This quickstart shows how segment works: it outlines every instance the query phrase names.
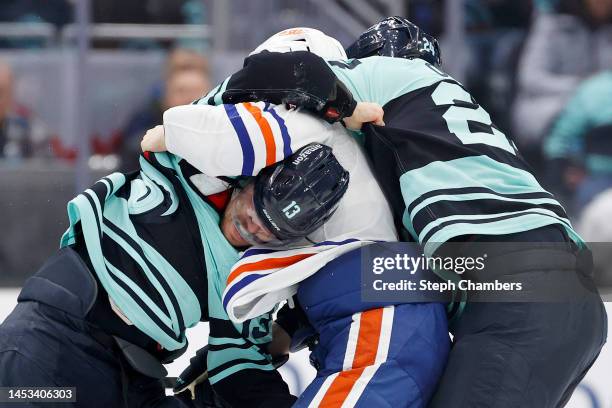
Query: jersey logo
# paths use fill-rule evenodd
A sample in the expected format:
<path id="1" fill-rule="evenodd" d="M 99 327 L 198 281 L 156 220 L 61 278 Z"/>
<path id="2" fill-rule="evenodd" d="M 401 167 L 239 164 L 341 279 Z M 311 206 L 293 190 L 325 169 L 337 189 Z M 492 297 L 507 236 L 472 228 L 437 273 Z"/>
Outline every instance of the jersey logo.
<path id="1" fill-rule="evenodd" d="M 297 215 L 301 210 L 300 206 L 294 201 L 293 201 L 283 209 L 283 212 L 286 218 L 290 219 Z"/>
<path id="2" fill-rule="evenodd" d="M 300 153 L 297 158 L 295 158 L 292 162 L 292 164 L 297 166 L 299 164 L 303 161 L 312 153 L 324 147 L 320 144 L 316 144 L 310 147 L 309 147 Z"/>

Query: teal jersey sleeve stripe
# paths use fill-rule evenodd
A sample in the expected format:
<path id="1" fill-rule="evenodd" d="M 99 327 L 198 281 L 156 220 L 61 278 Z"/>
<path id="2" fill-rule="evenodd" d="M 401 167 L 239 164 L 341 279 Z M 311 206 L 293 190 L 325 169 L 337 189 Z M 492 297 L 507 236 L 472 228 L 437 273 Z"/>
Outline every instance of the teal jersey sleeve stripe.
<path id="1" fill-rule="evenodd" d="M 231 76 L 225 79 L 222 83 L 215 87 L 205 96 L 197 101 L 197 105 L 207 105 L 211 104 L 210 102 L 215 105 L 219 105 L 223 103 L 222 98 L 223 94 L 227 88 L 227 85 L 231 77 Z"/>
<path id="2" fill-rule="evenodd" d="M 173 320 L 163 312 L 148 296 L 140 287 L 110 262 L 105 259 L 105 263 L 108 271 L 127 285 L 130 289 L 136 293 L 139 297 L 155 314 L 167 327 L 176 331 L 173 327 Z M 118 298 L 124 301 L 120 304 L 117 304 L 124 314 L 132 316 L 141 316 L 146 315 L 145 313 L 136 302 L 133 302 L 130 296 L 126 295 Z M 153 324 L 152 320 L 149 320 L 146 326 L 152 326 Z M 129 312 L 130 309 L 136 309 L 138 312 Z M 137 326 L 144 331 L 150 331 L 147 329 L 142 329 L 141 326 Z M 123 289 L 117 286 L 117 290 L 123 291 Z M 115 297 L 113 300 L 116 303 Z"/>
<path id="3" fill-rule="evenodd" d="M 428 242 L 424 246 L 425 255 L 430 256 L 445 242 L 453 237 L 476 234 L 487 235 L 502 235 L 537 229 L 545 226 L 557 224 L 563 226 L 572 240 L 582 247 L 585 246 L 581 237 L 567 224 L 556 217 L 536 214 L 526 214 L 513 218 L 500 220 L 485 224 L 457 223 L 448 226 L 432 235 Z"/>
<path id="4" fill-rule="evenodd" d="M 257 364 L 247 363 L 242 363 L 233 366 L 214 375 L 208 378 L 212 386 L 213 385 L 218 382 L 240 371 L 250 369 L 266 371 L 271 371 L 275 369 L 272 364 L 261 365 Z"/>
<path id="5" fill-rule="evenodd" d="M 405 209 L 402 216 L 402 223 L 403 225 L 412 237 L 414 240 L 418 242 L 418 235 L 415 230 L 409 213 L 408 213 L 407 209 Z"/>
<path id="6" fill-rule="evenodd" d="M 208 360 L 208 368 L 212 370 L 224 364 L 241 359 L 251 360 L 260 362 L 263 360 L 269 361 L 269 358 L 255 349 L 255 345 L 245 349 L 236 347 L 231 347 L 221 350 L 215 350 Z"/>
<path id="7" fill-rule="evenodd" d="M 139 246 L 147 260 L 157 269 L 172 291 L 177 300 L 181 315 L 187 328 L 194 325 L 201 319 L 201 310 L 199 302 L 196 296 L 177 270 L 156 250 L 143 239 L 137 239 L 135 245 Z M 133 247 L 111 231 L 105 227 L 104 233 L 112 237 L 139 265 L 162 298 L 165 306 L 168 311 L 173 322 L 172 327 L 178 337 L 180 330 L 178 316 L 166 291 L 144 260 Z M 124 232 L 132 238 L 138 238 L 138 234 L 129 217 L 128 201 L 118 197 L 106 205 L 105 216 L 115 225 L 121 225 Z M 175 196 L 173 201 L 176 205 L 174 211 L 178 208 L 178 201 Z M 168 211 L 161 215 L 166 216 Z M 206 271 L 202 271 L 203 276 Z"/>
<path id="8" fill-rule="evenodd" d="M 98 199 L 96 194 L 90 189 L 88 189 L 82 194 L 89 196 L 92 200 L 94 204 L 95 208 L 95 211 L 97 215 L 98 225 L 102 223 L 102 210 L 101 205 Z M 100 236 L 101 235 L 101 231 L 99 231 Z"/>
<path id="9" fill-rule="evenodd" d="M 166 308 L 170 313 L 170 317 L 163 313 L 153 300 L 122 272 L 113 267 L 108 269 L 116 276 L 123 281 L 134 290 L 145 304 L 170 328 L 174 331 L 176 335 L 179 335 L 178 319 L 172 303 L 159 282 L 148 266 L 138 253 L 119 236 L 109 229 L 105 227 L 103 231 L 106 234 L 125 250 L 140 267 L 144 272 L 147 278 L 155 288 L 162 299 Z M 117 305 L 127 316 L 132 315 L 124 308 L 129 306 L 121 303 L 122 300 L 130 301 L 130 298 L 123 298 L 116 301 L 114 300 Z"/>
<path id="10" fill-rule="evenodd" d="M 569 226 L 571 226 L 569 220 L 558 216 L 553 212 L 545 209 L 537 208 L 531 208 L 533 209 L 510 212 L 505 212 L 493 214 L 469 214 L 471 215 L 462 214 L 438 218 L 434 221 L 430 222 L 419 234 L 419 242 L 423 242 L 423 239 L 430 230 L 445 222 L 457 220 L 463 220 L 467 221 L 472 220 L 482 220 L 491 219 L 511 215 L 518 215 L 522 213 L 533 212 L 539 213 L 556 219 Z M 432 237 L 428 240 L 431 241 Z"/>
<path id="11" fill-rule="evenodd" d="M 195 326 L 199 322 L 202 317 L 200 304 L 196 295 L 191 288 L 176 269 L 157 251 L 146 242 L 143 239 L 140 243 L 145 256 L 149 259 L 156 265 L 177 299 L 181 314 L 187 328 Z M 205 271 L 201 272 L 204 276 Z"/>
<path id="12" fill-rule="evenodd" d="M 216 94 L 218 93 L 223 84 L 224 83 L 221 83 L 211 89 L 208 93 L 198 100 L 196 104 L 207 104 L 207 101 Z"/>
<path id="13" fill-rule="evenodd" d="M 165 176 L 156 169 L 147 161 L 141 156 L 140 160 L 141 170 L 141 177 L 147 178 L 152 180 L 163 187 L 169 194 L 172 201 L 172 203 L 170 206 L 162 215 L 163 216 L 171 214 L 175 212 L 178 206 L 178 202 L 176 192 L 173 185 L 169 182 Z M 155 156 L 159 159 L 159 155 Z"/>
<path id="14" fill-rule="evenodd" d="M 231 77 L 227 77 L 223 82 L 220 89 L 215 96 L 214 95 L 213 101 L 215 105 L 219 105 L 223 103 L 222 98 L 222 96 L 226 89 L 229 81 Z"/>
<path id="15" fill-rule="evenodd" d="M 466 201 L 484 199 L 493 199 L 501 201 L 516 202 L 535 204 L 535 205 L 542 204 L 546 204 L 559 205 L 558 201 L 552 198 L 519 199 L 506 197 L 485 193 L 466 193 L 468 194 L 444 195 L 437 195 L 424 200 L 413 208 L 410 214 L 410 221 L 413 221 L 416 214 L 424 208 L 432 203 L 440 201 Z"/>
<path id="16" fill-rule="evenodd" d="M 400 181 L 403 197 L 407 207 L 415 200 L 424 194 L 437 190 L 476 187 L 483 187 L 502 194 L 516 194 L 538 192 L 546 192 L 539 184 L 533 175 L 528 172 L 495 160 L 487 156 L 482 155 L 462 158 L 448 161 L 437 161 L 420 168 L 407 172 L 400 177 Z"/>
<path id="17" fill-rule="evenodd" d="M 246 343 L 246 339 L 242 338 L 217 337 L 214 337 L 209 335 L 208 343 L 211 345 L 242 345 Z"/>
<path id="18" fill-rule="evenodd" d="M 148 336 L 156 340 L 165 348 L 169 350 L 174 350 L 183 347 L 186 343 L 186 339 L 183 337 L 181 341 L 179 342 L 169 336 L 156 324 L 148 317 L 147 313 L 140 308 L 137 303 L 133 301 L 130 295 L 124 289 L 117 285 L 112 285 L 112 292 L 108 292 L 115 303 L 117 299 L 129 299 L 132 304 L 129 309 L 132 317 L 128 316 L 131 322 Z M 116 276 L 124 282 L 126 277 L 121 273 L 115 274 L 116 268 L 115 268 L 107 262 L 107 264 Z M 130 288 L 134 289 L 133 282 Z M 167 323 L 170 327 L 170 322 L 168 319 Z M 123 308 L 122 312 L 127 315 Z"/>

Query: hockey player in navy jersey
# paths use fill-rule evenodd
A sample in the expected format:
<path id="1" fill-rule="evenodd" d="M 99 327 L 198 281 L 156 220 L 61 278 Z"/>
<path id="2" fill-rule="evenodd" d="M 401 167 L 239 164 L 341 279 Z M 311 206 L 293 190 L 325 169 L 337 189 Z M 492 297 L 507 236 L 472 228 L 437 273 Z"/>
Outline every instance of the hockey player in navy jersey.
<path id="1" fill-rule="evenodd" d="M 482 242 L 501 242 L 493 260 L 507 257 L 512 242 L 556 243 L 554 251 L 534 254 L 518 252 L 515 257 L 526 262 L 502 262 L 503 266 L 492 273 L 523 278 L 536 286 L 578 281 L 572 302 L 548 303 L 468 303 L 453 323 L 454 344 L 446 371 L 430 406 L 545 407 L 563 406 L 596 358 L 604 342 L 607 322 L 604 309 L 590 276 L 590 254 L 568 219 L 564 209 L 538 182 L 510 139 L 493 124 L 489 115 L 460 84 L 440 68 L 440 51 L 436 40 L 405 19 L 393 16 L 370 28 L 347 51 L 349 59 L 322 58 L 299 46 L 305 41 L 283 32 L 271 38 L 264 50 L 247 58 L 243 69 L 212 90 L 201 102 L 212 104 L 258 100 L 304 106 L 330 122 L 343 121 L 349 127 L 358 102 L 375 102 L 383 106 L 385 127 L 367 125 L 363 128 L 364 146 L 377 177 L 391 204 L 397 224 L 407 232 L 407 238 L 421 243 L 429 255 L 445 249 L 445 243 L 454 241 L 471 243 L 467 250 Z"/>

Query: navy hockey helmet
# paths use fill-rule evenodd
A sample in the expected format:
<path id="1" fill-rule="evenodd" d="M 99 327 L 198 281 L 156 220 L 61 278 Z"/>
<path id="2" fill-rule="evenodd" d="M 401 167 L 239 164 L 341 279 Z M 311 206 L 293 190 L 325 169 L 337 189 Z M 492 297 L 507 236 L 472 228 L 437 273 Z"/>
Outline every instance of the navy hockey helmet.
<path id="1" fill-rule="evenodd" d="M 347 48 L 346 52 L 349 58 L 363 58 L 374 55 L 412 59 L 413 58 L 420 58 L 436 66 L 441 65 L 441 53 L 437 39 L 421 30 L 420 28 L 405 18 L 396 16 L 394 17 L 388 17 L 371 27 L 361 34 L 357 41 Z"/>
<path id="2" fill-rule="evenodd" d="M 281 241 L 293 241 L 307 236 L 323 224 L 332 216 L 348 187 L 349 174 L 336 159 L 330 147 L 317 143 L 312 143 L 300 149 L 287 159 L 261 171 L 256 181 L 253 202 L 258 216 L 268 229 Z"/>

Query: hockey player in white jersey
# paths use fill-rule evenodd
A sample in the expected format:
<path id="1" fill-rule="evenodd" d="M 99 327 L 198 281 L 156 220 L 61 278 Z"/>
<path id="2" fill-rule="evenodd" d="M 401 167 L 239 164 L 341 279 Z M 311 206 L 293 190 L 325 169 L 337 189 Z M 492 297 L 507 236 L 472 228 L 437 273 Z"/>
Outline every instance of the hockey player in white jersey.
<path id="1" fill-rule="evenodd" d="M 396 236 L 392 218 L 381 190 L 371 172 L 366 159 L 357 142 L 349 136 L 341 125 L 330 125 L 310 115 L 297 110 L 258 102 L 219 106 L 189 105 L 172 108 L 164 113 L 164 125 L 149 132 L 143 141 L 143 148 L 160 150 L 164 149 L 181 157 L 208 176 L 255 176 L 265 167 L 289 157 L 296 150 L 312 143 L 318 143 L 330 146 L 339 162 L 351 175 L 351 182 L 345 197 L 350 198 L 341 202 L 337 215 L 354 216 L 349 210 L 355 201 L 360 203 L 360 210 L 367 210 L 370 218 L 356 217 L 348 222 L 347 218 L 335 216 L 310 239 L 314 241 L 324 236 L 338 238 L 358 234 L 362 239 L 381 240 L 395 240 Z M 159 134 L 164 134 L 165 146 L 156 144 L 153 138 L 159 138 Z"/>

